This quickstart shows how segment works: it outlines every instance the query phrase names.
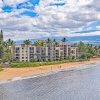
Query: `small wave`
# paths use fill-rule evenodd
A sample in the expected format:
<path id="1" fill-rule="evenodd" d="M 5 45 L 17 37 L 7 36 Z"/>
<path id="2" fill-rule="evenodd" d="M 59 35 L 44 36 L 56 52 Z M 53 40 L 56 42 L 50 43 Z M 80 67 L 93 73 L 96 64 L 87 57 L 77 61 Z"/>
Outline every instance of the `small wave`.
<path id="1" fill-rule="evenodd" d="M 21 80 L 23 79 L 20 77 L 16 77 L 12 79 L 12 81 Z"/>

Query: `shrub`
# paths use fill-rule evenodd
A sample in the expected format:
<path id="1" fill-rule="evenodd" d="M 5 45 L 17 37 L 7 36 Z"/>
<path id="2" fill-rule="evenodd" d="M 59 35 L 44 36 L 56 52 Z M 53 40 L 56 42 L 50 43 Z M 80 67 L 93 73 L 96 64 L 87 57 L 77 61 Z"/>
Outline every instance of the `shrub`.
<path id="1" fill-rule="evenodd" d="M 0 65 L 0 71 L 3 71 L 3 69 Z"/>
<path id="2" fill-rule="evenodd" d="M 15 63 L 11 63 L 11 67 L 13 68 L 17 68 L 28 67 L 35 67 L 47 65 L 52 65 L 65 63 L 70 61 L 65 60 L 67 61 L 59 61 L 45 62 L 25 62 Z"/>
<path id="3" fill-rule="evenodd" d="M 79 59 L 75 60 L 76 59 L 73 60 L 69 60 L 57 61 L 43 62 L 23 62 L 15 63 L 11 63 L 11 67 L 14 68 L 18 68 L 31 67 L 37 67 L 41 66 L 50 65 L 61 64 L 71 62 L 75 62 L 82 61 L 86 61 L 88 59 L 81 59 L 77 60 Z"/>

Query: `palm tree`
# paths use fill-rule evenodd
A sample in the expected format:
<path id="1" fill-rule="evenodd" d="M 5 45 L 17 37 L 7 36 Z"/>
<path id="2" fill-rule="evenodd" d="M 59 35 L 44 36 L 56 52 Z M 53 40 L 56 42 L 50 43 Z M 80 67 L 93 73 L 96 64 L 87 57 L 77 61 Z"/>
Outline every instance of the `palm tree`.
<path id="1" fill-rule="evenodd" d="M 8 48 L 8 46 L 7 42 L 4 41 L 2 44 L 2 46 Z"/>
<path id="2" fill-rule="evenodd" d="M 29 40 L 25 40 L 24 43 L 26 45 L 30 45 L 32 42 L 28 39 Z"/>
<path id="3" fill-rule="evenodd" d="M 39 44 L 37 41 L 35 42 L 34 43 L 35 46 L 39 46 Z"/>
<path id="4" fill-rule="evenodd" d="M 15 44 L 13 40 L 9 39 L 8 38 L 7 43 L 9 46 L 13 46 Z"/>
<path id="5" fill-rule="evenodd" d="M 56 39 L 53 39 L 54 44 L 56 41 Z"/>
<path id="6" fill-rule="evenodd" d="M 28 50 L 28 47 L 32 42 L 28 39 L 29 40 L 24 40 L 24 44 L 26 45 L 26 50 Z M 26 53 L 27 59 L 28 57 L 28 51 Z"/>
<path id="7" fill-rule="evenodd" d="M 55 45 L 56 47 L 58 43 L 55 38 L 53 41 Z"/>
<path id="8" fill-rule="evenodd" d="M 50 42 L 51 44 L 51 39 L 49 37 L 47 40 L 48 45 Z"/>
<path id="9" fill-rule="evenodd" d="M 9 53 L 10 57 L 9 58 L 11 62 L 13 61 L 14 49 L 15 42 L 13 40 L 9 39 L 4 43 L 5 45 L 5 47 L 6 45 L 9 50 L 9 52 L 10 54 Z"/>
<path id="10" fill-rule="evenodd" d="M 69 41 L 64 37 L 61 41 L 65 43 L 65 42 Z"/>
<path id="11" fill-rule="evenodd" d="M 39 42 L 37 41 L 33 43 L 35 44 L 33 45 L 38 46 L 44 46 L 45 45 L 44 41 Z"/>

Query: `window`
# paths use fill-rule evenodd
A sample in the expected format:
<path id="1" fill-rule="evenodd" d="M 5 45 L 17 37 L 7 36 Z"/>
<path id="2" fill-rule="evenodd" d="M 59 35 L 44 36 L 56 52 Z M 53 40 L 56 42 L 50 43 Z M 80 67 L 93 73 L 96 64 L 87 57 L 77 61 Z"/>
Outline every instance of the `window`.
<path id="1" fill-rule="evenodd" d="M 19 59 L 19 57 L 16 57 L 16 59 Z"/>
<path id="2" fill-rule="evenodd" d="M 17 53 L 19 53 L 19 49 L 20 50 L 18 46 L 15 51 Z"/>
<path id="3" fill-rule="evenodd" d="M 75 51 L 73 50 L 70 52 L 73 54 L 75 54 Z"/>
<path id="4" fill-rule="evenodd" d="M 16 54 L 16 56 L 19 56 L 19 54 Z"/>
<path id="5" fill-rule="evenodd" d="M 16 47 L 16 50 L 19 50 L 19 47 Z"/>
<path id="6" fill-rule="evenodd" d="M 37 50 L 37 53 L 40 53 L 40 50 Z"/>
<path id="7" fill-rule="evenodd" d="M 33 53 L 34 52 L 34 48 L 30 47 L 30 52 Z"/>

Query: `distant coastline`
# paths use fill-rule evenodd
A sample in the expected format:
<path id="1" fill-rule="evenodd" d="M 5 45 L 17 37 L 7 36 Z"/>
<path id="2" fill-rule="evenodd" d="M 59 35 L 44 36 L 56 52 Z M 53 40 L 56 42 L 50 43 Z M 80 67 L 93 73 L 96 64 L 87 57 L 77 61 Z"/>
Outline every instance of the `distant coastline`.
<path id="1" fill-rule="evenodd" d="M 96 45 L 100 45 L 100 36 L 78 36 L 76 37 L 66 37 L 68 40 L 67 44 L 68 43 L 79 43 L 81 41 L 87 44 L 89 43 L 90 44 Z M 57 41 L 60 41 L 62 37 L 51 37 L 53 41 L 54 38 L 56 38 Z M 23 40 L 20 40 L 16 41 L 16 44 L 22 44 L 23 42 Z M 37 40 L 38 39 L 29 39 L 33 42 Z M 43 38 L 41 38 L 43 40 L 48 39 L 45 37 Z M 39 38 L 39 39 L 40 39 L 40 38 Z"/>

